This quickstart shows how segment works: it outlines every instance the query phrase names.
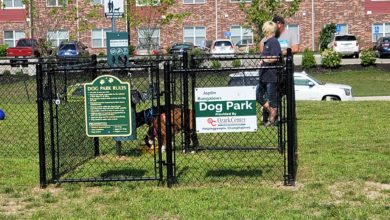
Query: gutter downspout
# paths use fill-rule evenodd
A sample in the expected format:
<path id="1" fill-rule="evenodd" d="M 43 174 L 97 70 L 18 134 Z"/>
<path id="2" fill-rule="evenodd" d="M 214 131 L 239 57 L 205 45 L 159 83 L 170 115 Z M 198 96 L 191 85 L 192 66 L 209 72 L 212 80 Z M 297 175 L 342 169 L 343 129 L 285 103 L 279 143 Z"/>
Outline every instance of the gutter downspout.
<path id="1" fill-rule="evenodd" d="M 218 39 L 218 0 L 215 0 L 215 39 Z"/>
<path id="2" fill-rule="evenodd" d="M 76 0 L 76 18 L 77 16 L 76 25 L 76 29 L 77 41 L 80 41 L 80 37 L 79 26 L 79 18 L 80 20 L 79 15 L 79 7 L 78 2 L 79 4 L 78 0 Z"/>
<path id="3" fill-rule="evenodd" d="M 312 32 L 311 34 L 312 36 L 311 35 L 312 40 L 311 38 L 312 44 L 312 50 L 314 53 L 315 49 L 315 15 L 314 4 L 314 0 L 312 0 L 312 17 L 311 15 L 312 21 L 312 26 L 311 24 L 312 28 L 311 26 L 312 31 L 310 32 Z"/>

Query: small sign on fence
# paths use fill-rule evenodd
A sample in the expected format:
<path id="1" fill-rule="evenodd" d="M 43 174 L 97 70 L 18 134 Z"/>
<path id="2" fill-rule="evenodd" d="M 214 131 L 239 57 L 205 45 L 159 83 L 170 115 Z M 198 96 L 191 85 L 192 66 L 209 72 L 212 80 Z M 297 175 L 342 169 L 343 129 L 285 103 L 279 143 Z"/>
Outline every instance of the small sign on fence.
<path id="1" fill-rule="evenodd" d="M 114 136 L 112 137 L 121 136 L 128 136 L 132 134 L 131 121 L 131 109 L 130 84 L 127 82 L 123 82 L 115 76 L 108 75 L 104 75 L 97 78 L 92 82 L 84 84 L 85 112 L 86 132 L 88 137 Z"/>
<path id="2" fill-rule="evenodd" d="M 127 62 L 129 57 L 128 42 L 128 33 L 126 32 L 107 32 L 106 34 L 107 46 L 107 61 L 109 65 L 114 66 L 122 66 L 126 65 Z"/>
<path id="3" fill-rule="evenodd" d="M 241 86 L 239 87 L 223 87 L 201 88 L 195 88 L 195 95 L 196 119 L 196 128 L 198 133 L 210 133 L 233 132 L 253 132 L 257 130 L 256 107 L 256 86 Z"/>

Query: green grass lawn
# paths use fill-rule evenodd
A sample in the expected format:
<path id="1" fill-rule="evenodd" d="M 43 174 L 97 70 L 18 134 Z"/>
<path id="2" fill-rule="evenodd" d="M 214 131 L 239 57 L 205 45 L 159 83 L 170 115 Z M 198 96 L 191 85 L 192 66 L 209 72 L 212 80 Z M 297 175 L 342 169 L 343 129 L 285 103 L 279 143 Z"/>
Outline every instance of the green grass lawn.
<path id="1" fill-rule="evenodd" d="M 352 86 L 353 96 L 390 96 L 390 73 L 382 70 L 371 67 L 360 71 L 351 71 L 353 70 L 345 71 L 338 71 L 336 72 L 330 71 L 327 73 L 315 74 L 311 74 L 314 76 L 324 82 L 334 83 L 345 84 Z"/>
<path id="2" fill-rule="evenodd" d="M 38 161 L 33 155 L 24 158 L 0 157 L 0 219 L 173 219 L 387 219 L 390 214 L 390 128 L 389 124 L 390 120 L 390 102 L 297 102 L 299 158 L 298 174 L 296 186 L 292 187 L 283 186 L 280 182 L 268 183 L 252 181 L 246 182 L 224 182 L 210 181 L 210 183 L 177 185 L 170 189 L 165 186 L 157 186 L 154 182 L 142 183 L 75 184 L 50 185 L 47 189 L 40 189 L 38 182 Z"/>

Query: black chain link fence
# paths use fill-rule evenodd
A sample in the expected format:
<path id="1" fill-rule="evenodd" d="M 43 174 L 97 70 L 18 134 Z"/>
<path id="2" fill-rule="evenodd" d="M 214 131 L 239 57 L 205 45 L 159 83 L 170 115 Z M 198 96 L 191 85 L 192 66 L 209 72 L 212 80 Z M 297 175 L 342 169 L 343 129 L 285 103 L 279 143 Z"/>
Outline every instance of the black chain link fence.
<path id="1" fill-rule="evenodd" d="M 295 173 L 287 166 L 295 157 L 288 160 L 287 143 L 295 137 L 288 138 L 287 108 L 286 65 L 281 64 L 270 68 L 278 69 L 280 74 L 278 109 L 279 122 L 277 126 L 264 127 L 262 123 L 262 108 L 256 101 L 257 128 L 254 132 L 196 133 L 195 90 L 199 88 L 220 87 L 250 86 L 255 87 L 258 83 L 258 73 L 261 68 L 259 55 L 232 57 L 189 56 L 185 55 L 181 57 L 147 57 L 133 58 L 120 67 L 108 65 L 105 59 L 92 58 L 68 60 L 43 59 L 31 61 L 23 67 L 11 67 L 5 59 L 1 64 L 0 85 L 0 108 L 5 114 L 5 119 L 0 120 L 0 157 L 37 157 L 39 147 L 40 173 L 40 180 L 42 187 L 51 182 L 131 181 L 141 181 L 152 180 L 160 182 L 168 179 L 168 186 L 174 183 L 185 184 L 200 184 L 210 182 L 239 182 L 256 181 L 273 182 L 295 180 Z M 84 85 L 105 74 L 130 84 L 133 135 L 126 137 L 90 137 L 86 134 Z M 288 123 L 295 123 L 295 112 L 293 119 Z M 295 150 L 296 142 L 290 148 Z"/>
<path id="2" fill-rule="evenodd" d="M 38 158 L 37 113 L 36 100 L 36 80 L 35 76 L 36 70 L 36 64 L 25 65 L 21 66 L 11 66 L 9 60 L 5 59 L 0 60 L 0 157 L 9 157 L 26 158 L 30 157 L 34 158 Z M 37 60 L 31 60 L 31 62 L 37 62 Z"/>

